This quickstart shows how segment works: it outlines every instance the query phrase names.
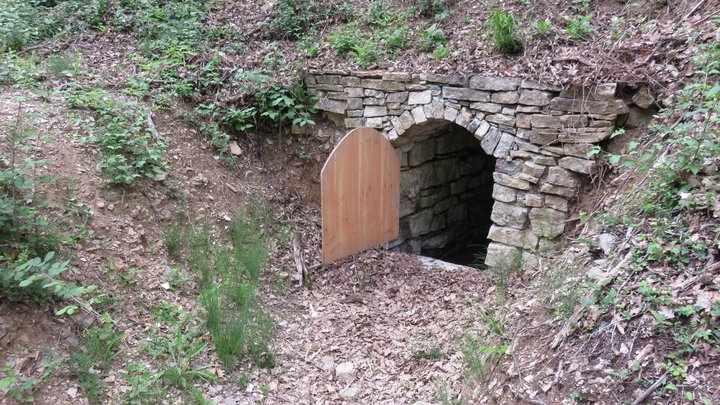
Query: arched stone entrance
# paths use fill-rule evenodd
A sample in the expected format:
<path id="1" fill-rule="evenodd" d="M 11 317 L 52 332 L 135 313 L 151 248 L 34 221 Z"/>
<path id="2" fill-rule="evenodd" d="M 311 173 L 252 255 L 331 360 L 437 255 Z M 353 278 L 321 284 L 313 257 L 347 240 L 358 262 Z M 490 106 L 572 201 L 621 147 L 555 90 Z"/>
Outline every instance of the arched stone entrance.
<path id="1" fill-rule="evenodd" d="M 481 263 L 488 243 L 487 236 L 492 223 L 491 218 L 493 203 L 493 173 L 495 169 L 495 158 L 484 152 L 479 141 L 465 128 L 450 121 L 434 119 L 411 126 L 396 143 L 402 144 L 396 147 L 401 162 L 400 223 L 400 238 L 390 245 L 395 249 L 432 257 L 460 264 L 472 264 Z"/>

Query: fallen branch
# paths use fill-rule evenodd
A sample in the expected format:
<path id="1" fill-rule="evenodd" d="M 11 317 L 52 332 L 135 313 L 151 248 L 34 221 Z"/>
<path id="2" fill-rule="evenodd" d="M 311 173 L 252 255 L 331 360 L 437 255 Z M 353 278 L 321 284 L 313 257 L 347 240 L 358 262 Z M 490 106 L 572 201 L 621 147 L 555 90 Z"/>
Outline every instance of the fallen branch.
<path id="1" fill-rule="evenodd" d="M 305 282 L 307 276 L 307 271 L 301 249 L 300 248 L 300 234 L 295 234 L 292 241 L 293 252 L 293 256 L 295 264 L 296 270 L 294 277 L 298 282 L 298 286 L 303 286 Z"/>
<path id="2" fill-rule="evenodd" d="M 632 405 L 640 405 L 663 383 L 669 373 L 669 369 L 654 383 L 632 402 Z"/>

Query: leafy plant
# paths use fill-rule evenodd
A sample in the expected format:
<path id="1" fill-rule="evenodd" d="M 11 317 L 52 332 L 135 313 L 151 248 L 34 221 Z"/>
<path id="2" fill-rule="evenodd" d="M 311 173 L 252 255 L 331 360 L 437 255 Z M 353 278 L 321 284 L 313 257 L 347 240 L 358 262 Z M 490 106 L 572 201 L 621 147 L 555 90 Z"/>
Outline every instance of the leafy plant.
<path id="1" fill-rule="evenodd" d="M 273 7 L 273 18 L 269 26 L 269 31 L 273 37 L 278 38 L 285 36 L 293 39 L 297 39 L 301 38 L 317 24 L 326 18 L 329 10 L 323 3 L 319 3 L 314 0 L 281 0 Z"/>
<path id="2" fill-rule="evenodd" d="M 449 47 L 443 44 L 444 45 L 440 45 L 433 50 L 432 55 L 434 58 L 439 59 L 443 59 L 449 56 L 451 52 Z"/>
<path id="3" fill-rule="evenodd" d="M 570 38 L 576 41 L 583 41 L 589 37 L 594 31 L 594 26 L 591 24 L 592 14 L 588 14 L 586 15 L 578 15 L 574 17 L 567 20 L 566 31 Z"/>
<path id="4" fill-rule="evenodd" d="M 533 27 L 538 37 L 543 38 L 547 38 L 548 34 L 552 28 L 552 24 L 549 19 L 544 19 L 546 20 L 540 20 L 536 21 L 533 25 Z"/>
<path id="5" fill-rule="evenodd" d="M 418 33 L 420 39 L 419 48 L 424 51 L 429 52 L 433 51 L 436 48 L 441 45 L 444 45 L 447 41 L 444 35 L 442 30 L 436 24 L 432 24 L 432 25 Z"/>
<path id="6" fill-rule="evenodd" d="M 85 337 L 85 344 L 77 351 L 72 354 L 68 362 L 72 372 L 78 380 L 79 385 L 84 389 L 87 396 L 91 401 L 98 399 L 105 384 L 102 375 L 108 372 L 112 364 L 112 362 L 120 353 L 119 345 L 125 335 L 123 331 L 116 332 L 111 326 L 96 327 L 89 330 Z"/>
<path id="7" fill-rule="evenodd" d="M 496 50 L 506 54 L 516 54 L 523 50 L 523 46 L 519 34 L 519 23 L 515 16 L 499 8 L 495 8 L 486 21 L 486 26 L 491 36 L 491 41 Z"/>
<path id="8" fill-rule="evenodd" d="M 100 165 L 102 173 L 108 177 L 115 184 L 130 184 L 142 177 L 153 177 L 164 172 L 167 168 L 167 163 L 164 158 L 166 141 L 157 134 L 151 121 L 150 113 L 137 103 L 117 101 L 106 91 L 95 89 L 70 94 L 67 98 L 68 104 L 73 108 L 87 108 L 98 113 L 98 119 L 96 123 L 87 127 L 90 137 L 100 148 L 103 153 L 103 160 Z"/>
<path id="9" fill-rule="evenodd" d="M 429 16 L 436 16 L 443 13 L 447 12 L 449 8 L 447 4 L 446 0 L 416 0 L 415 5 L 417 9 L 422 15 Z"/>

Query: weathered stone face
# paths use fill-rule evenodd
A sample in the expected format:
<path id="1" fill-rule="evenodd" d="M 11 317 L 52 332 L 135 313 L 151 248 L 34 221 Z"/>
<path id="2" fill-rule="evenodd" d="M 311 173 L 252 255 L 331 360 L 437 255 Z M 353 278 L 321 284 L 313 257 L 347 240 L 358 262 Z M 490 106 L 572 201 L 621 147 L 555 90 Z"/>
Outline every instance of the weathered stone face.
<path id="1" fill-rule="evenodd" d="M 544 252 L 563 231 L 567 213 L 585 175 L 592 174 L 596 168 L 595 161 L 587 157 L 596 143 L 608 138 L 614 130 L 619 117 L 629 113 L 626 102 L 616 96 L 617 86 L 613 84 L 565 89 L 552 85 L 514 78 L 425 74 L 359 72 L 355 74 L 337 75 L 310 74 L 304 78 L 309 92 L 319 97 L 316 107 L 320 110 L 345 115 L 346 128 L 369 126 L 382 131 L 400 149 L 401 173 L 401 228 L 406 232 L 394 246 L 413 252 L 442 249 L 455 240 L 482 231 L 492 241 L 487 250 L 486 265 L 497 266 L 515 256 L 523 260 L 532 258 L 522 250 Z M 633 96 L 634 108 L 652 105 L 653 100 L 645 94 Z M 473 216 L 486 217 L 486 222 L 477 226 L 467 226 Z"/>

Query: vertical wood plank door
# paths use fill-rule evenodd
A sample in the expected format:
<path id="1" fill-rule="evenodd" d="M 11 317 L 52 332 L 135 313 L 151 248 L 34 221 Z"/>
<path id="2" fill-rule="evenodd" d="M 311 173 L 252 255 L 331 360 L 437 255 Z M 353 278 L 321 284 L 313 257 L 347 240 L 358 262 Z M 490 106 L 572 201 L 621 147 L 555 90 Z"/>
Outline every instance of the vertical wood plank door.
<path id="1" fill-rule="evenodd" d="M 324 165 L 321 174 L 322 240 L 323 262 L 327 263 L 395 239 L 399 236 L 400 163 L 394 149 L 388 140 L 379 132 L 370 128 L 357 128 L 347 134 L 335 148 Z"/>

